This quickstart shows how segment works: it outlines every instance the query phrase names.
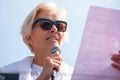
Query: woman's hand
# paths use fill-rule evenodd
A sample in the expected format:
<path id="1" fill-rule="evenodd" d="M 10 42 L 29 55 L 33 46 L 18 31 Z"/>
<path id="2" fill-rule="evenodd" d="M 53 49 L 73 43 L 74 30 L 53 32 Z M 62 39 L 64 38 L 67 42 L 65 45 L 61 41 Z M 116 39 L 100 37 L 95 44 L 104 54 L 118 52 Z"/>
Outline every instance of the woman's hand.
<path id="1" fill-rule="evenodd" d="M 120 71 L 120 50 L 118 53 L 113 55 L 111 59 L 113 59 L 111 60 L 115 62 L 113 63 L 112 66 Z"/>
<path id="2" fill-rule="evenodd" d="M 43 68 L 43 70 L 41 74 L 38 79 L 39 80 L 49 80 L 51 77 L 51 73 L 52 75 L 53 68 L 56 68 L 57 72 L 59 72 L 62 61 L 62 59 L 60 55 L 61 54 L 55 53 L 54 54 L 50 54 L 49 56 L 45 58 Z"/>

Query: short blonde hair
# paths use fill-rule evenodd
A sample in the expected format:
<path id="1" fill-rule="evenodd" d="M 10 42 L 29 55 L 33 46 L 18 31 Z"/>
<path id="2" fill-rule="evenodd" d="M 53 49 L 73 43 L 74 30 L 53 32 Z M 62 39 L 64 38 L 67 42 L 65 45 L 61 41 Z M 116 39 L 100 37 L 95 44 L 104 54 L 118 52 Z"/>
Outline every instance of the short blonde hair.
<path id="1" fill-rule="evenodd" d="M 31 45 L 27 42 L 27 37 L 28 39 L 31 34 L 32 29 L 32 25 L 35 20 L 37 14 L 41 12 L 46 10 L 49 11 L 53 11 L 54 10 L 59 11 L 60 14 L 63 19 L 67 18 L 66 17 L 66 11 L 63 9 L 58 9 L 58 8 L 55 3 L 51 2 L 45 2 L 40 4 L 35 8 L 34 8 L 26 18 L 22 26 L 21 31 L 22 36 L 24 41 L 31 51 L 33 52 L 32 49 Z"/>

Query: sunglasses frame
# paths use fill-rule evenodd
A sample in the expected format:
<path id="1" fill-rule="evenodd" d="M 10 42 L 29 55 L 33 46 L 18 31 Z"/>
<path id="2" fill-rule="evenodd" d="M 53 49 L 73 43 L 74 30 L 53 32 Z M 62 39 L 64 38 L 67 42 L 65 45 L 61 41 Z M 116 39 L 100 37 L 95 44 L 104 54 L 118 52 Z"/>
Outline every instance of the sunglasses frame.
<path id="1" fill-rule="evenodd" d="M 43 18 L 39 18 L 33 23 L 32 28 L 39 22 L 40 26 L 43 30 L 50 30 L 51 29 L 53 25 L 55 25 L 58 31 L 61 32 L 65 32 L 67 28 L 67 22 L 66 21 L 58 20 L 53 21 L 49 19 Z M 44 29 L 43 26 L 42 28 L 40 23 L 41 21 L 45 21 L 50 23 L 52 26 L 48 28 L 50 29 Z M 59 30 L 58 25 L 57 27 L 57 23 L 61 23 L 60 22 L 65 24 L 65 30 Z"/>

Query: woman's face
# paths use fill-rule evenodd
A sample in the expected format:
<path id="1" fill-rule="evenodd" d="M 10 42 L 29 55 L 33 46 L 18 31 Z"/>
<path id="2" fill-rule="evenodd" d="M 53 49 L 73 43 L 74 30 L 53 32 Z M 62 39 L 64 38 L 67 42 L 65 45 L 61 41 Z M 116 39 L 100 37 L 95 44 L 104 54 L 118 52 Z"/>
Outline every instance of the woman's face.
<path id="1" fill-rule="evenodd" d="M 45 30 L 41 29 L 40 24 L 39 26 L 39 21 L 34 27 L 32 31 L 31 36 L 29 38 L 29 42 L 31 45 L 33 49 L 33 52 L 38 53 L 40 52 L 38 51 L 45 51 L 43 52 L 48 51 L 49 51 L 52 46 L 56 45 L 60 47 L 62 44 L 62 42 L 64 38 L 65 32 L 58 32 L 58 31 L 55 25 L 54 24 L 50 30 Z M 57 20 L 62 20 L 62 19 L 59 13 L 54 11 L 44 11 L 42 12 L 37 14 L 36 19 L 41 18 L 46 18 L 52 20 L 52 21 Z"/>

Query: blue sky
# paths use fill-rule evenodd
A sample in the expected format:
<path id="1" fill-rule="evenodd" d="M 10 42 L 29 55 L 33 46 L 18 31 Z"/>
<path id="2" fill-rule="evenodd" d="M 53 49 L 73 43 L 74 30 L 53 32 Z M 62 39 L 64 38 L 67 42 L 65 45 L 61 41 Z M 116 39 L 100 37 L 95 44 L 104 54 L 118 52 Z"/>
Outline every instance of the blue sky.
<path id="1" fill-rule="evenodd" d="M 120 10 L 120 0 L 0 0 L 0 8 L 1 12 L 0 19 L 0 45 L 1 43 L 0 50 L 0 67 L 11 63 L 22 59 L 27 56 L 32 55 L 28 48 L 27 47 L 24 43 L 20 34 L 21 26 L 25 18 L 32 9 L 38 4 L 45 1 L 54 1 L 58 6 L 63 8 L 66 9 L 67 13 L 67 18 L 69 33 L 69 39 L 67 43 L 64 43 L 63 47 L 62 48 L 62 56 L 64 61 L 70 65 L 74 67 L 75 63 L 79 49 L 81 40 L 85 25 L 89 8 L 91 6 L 95 6 L 108 8 Z"/>

